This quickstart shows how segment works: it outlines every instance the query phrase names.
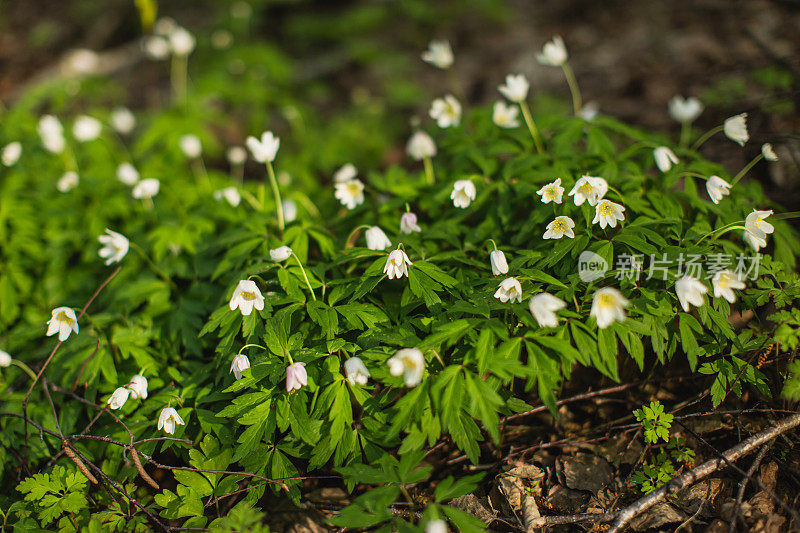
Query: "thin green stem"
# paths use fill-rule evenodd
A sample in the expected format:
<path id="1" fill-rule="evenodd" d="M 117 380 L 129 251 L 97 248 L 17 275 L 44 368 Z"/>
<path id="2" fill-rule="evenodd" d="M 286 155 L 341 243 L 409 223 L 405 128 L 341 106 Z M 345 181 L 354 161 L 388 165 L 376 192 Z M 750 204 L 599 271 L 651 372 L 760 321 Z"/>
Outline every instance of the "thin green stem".
<path id="1" fill-rule="evenodd" d="M 258 347 L 264 350 L 267 350 L 267 348 L 261 345 L 257 344 L 246 344 L 238 351 L 237 355 L 240 355 L 246 348 L 251 347 Z"/>
<path id="2" fill-rule="evenodd" d="M 292 255 L 296 260 L 300 268 L 304 278 L 307 286 L 311 294 L 312 299 L 316 301 L 316 297 L 305 270 L 298 256 L 292 251 Z"/>
<path id="3" fill-rule="evenodd" d="M 423 158 L 423 162 L 427 181 L 431 185 L 435 183 L 435 179 L 434 174 L 432 162 L 430 158 L 426 156 Z"/>
<path id="4" fill-rule="evenodd" d="M 580 90 L 576 79 L 574 73 L 569 64 L 566 61 L 562 66 L 571 94 L 573 103 L 574 114 L 577 116 L 582 108 L 582 100 Z"/>
<path id="5" fill-rule="evenodd" d="M 696 150 L 712 136 L 722 131 L 724 126 L 720 125 L 713 128 L 700 137 L 696 142 L 692 145 L 691 150 Z"/>
<path id="6" fill-rule="evenodd" d="M 735 185 L 751 168 L 763 158 L 763 154 L 760 153 L 752 160 L 733 178 L 731 182 L 731 186 Z"/>
<path id="7" fill-rule="evenodd" d="M 687 146 L 689 141 L 689 136 L 691 132 L 690 123 L 686 121 L 681 123 L 681 127 L 679 145 L 683 147 Z"/>
<path id="8" fill-rule="evenodd" d="M 490 239 L 487 240 L 492 244 L 493 248 L 496 252 L 497 248 L 497 246 L 494 240 L 490 238 Z"/>
<path id="9" fill-rule="evenodd" d="M 169 284 L 171 288 L 177 292 L 178 288 L 177 286 L 166 273 L 157 266 L 148 255 L 139 245 L 132 241 L 131 240 L 130 245 L 145 261 L 152 270 L 160 277 Z"/>
<path id="10" fill-rule="evenodd" d="M 33 380 L 36 380 L 36 375 L 24 362 L 14 359 L 13 358 L 11 364 L 17 366 L 27 373 Z"/>
<path id="11" fill-rule="evenodd" d="M 254 209 L 258 210 L 262 210 L 262 204 L 258 202 L 258 201 L 250 192 L 245 190 L 241 190 L 241 195 Z"/>
<path id="12" fill-rule="evenodd" d="M 530 112 L 529 106 L 524 100 L 519 103 L 525 121 L 531 134 L 535 144 L 538 153 L 542 154 L 544 151 L 540 137 Z"/>
<path id="13" fill-rule="evenodd" d="M 719 234 L 721 235 L 730 230 L 737 229 L 745 229 L 744 226 L 739 225 L 745 221 L 739 221 L 730 223 L 720 228 L 711 231 L 707 233 L 700 238 L 695 245 L 699 245 L 703 240 L 712 235 L 716 233 L 723 232 Z"/>
<path id="14" fill-rule="evenodd" d="M 283 208 L 281 196 L 272 163 L 267 160 L 266 165 L 270 183 L 276 205 L 276 212 L 279 231 L 282 233 L 285 227 Z"/>
<path id="15" fill-rule="evenodd" d="M 371 228 L 369 227 L 371 226 L 362 224 L 357 226 L 349 233 L 347 238 L 345 242 L 347 247 L 351 241 L 355 235 L 355 234 L 361 230 Z"/>
<path id="16" fill-rule="evenodd" d="M 171 81 L 173 92 L 173 96 L 177 102 L 185 102 L 187 94 L 188 62 L 188 56 L 173 54 L 171 62 Z"/>
<path id="17" fill-rule="evenodd" d="M 616 189 L 610 186 L 608 186 L 608 190 L 614 192 L 619 198 L 623 203 L 625 203 L 625 199 L 623 195 Z"/>

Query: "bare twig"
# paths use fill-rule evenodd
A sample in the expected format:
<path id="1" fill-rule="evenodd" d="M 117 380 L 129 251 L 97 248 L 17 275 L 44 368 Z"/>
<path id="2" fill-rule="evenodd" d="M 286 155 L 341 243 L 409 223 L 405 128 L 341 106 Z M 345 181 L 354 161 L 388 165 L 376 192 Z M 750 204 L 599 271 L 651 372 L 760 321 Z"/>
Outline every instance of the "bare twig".
<path id="1" fill-rule="evenodd" d="M 770 445 L 765 444 L 760 450 L 740 484 L 729 528 L 729 533 L 734 533 L 741 505 L 748 482 L 755 471 L 758 467 L 766 453 Z"/>

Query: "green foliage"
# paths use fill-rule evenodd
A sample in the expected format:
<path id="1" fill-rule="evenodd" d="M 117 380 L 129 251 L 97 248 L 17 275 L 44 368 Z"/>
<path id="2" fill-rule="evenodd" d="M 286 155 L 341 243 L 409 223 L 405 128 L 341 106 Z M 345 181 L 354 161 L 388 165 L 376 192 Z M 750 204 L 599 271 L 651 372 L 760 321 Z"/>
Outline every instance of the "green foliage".
<path id="1" fill-rule="evenodd" d="M 654 399 L 649 406 L 645 405 L 641 408 L 633 411 L 636 420 L 640 422 L 644 431 L 645 442 L 653 444 L 660 440 L 669 441 L 669 433 L 672 423 L 673 415 L 664 412 L 664 406 L 658 401 Z"/>
<path id="2" fill-rule="evenodd" d="M 88 509 L 87 492 L 87 479 L 83 474 L 74 469 L 68 469 L 57 465 L 50 473 L 35 474 L 25 479 L 16 486 L 17 490 L 24 495 L 24 500 L 29 503 L 26 510 L 31 510 L 43 528 L 58 520 L 58 527 L 60 531 L 78 531 L 76 516 Z M 21 509 L 15 510 L 18 516 L 23 517 L 28 514 Z"/>

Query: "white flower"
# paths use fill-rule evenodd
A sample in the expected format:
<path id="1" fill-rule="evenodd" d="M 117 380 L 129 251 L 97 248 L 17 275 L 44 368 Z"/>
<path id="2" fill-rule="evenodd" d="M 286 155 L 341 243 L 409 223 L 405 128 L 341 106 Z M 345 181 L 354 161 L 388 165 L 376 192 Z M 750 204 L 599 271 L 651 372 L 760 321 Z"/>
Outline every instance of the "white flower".
<path id="1" fill-rule="evenodd" d="M 131 110 L 125 107 L 118 107 L 111 112 L 110 121 L 113 129 L 123 135 L 129 134 L 136 127 L 136 120 L 135 116 L 131 111 Z"/>
<path id="2" fill-rule="evenodd" d="M 546 204 L 552 201 L 558 204 L 562 204 L 562 197 L 565 190 L 561 185 L 561 178 L 557 178 L 554 182 L 547 184 L 537 191 L 537 194 L 541 196 L 542 203 Z"/>
<path id="3" fill-rule="evenodd" d="M 166 407 L 161 410 L 158 420 L 157 427 L 158 431 L 162 429 L 169 434 L 174 434 L 177 425 L 185 425 L 184 421 L 175 409 L 171 407 Z"/>
<path id="4" fill-rule="evenodd" d="M 76 187 L 79 183 L 79 177 L 77 173 L 73 171 L 69 171 L 64 173 L 58 181 L 56 186 L 59 191 L 63 193 L 69 192 Z"/>
<path id="5" fill-rule="evenodd" d="M 64 62 L 67 71 L 67 75 L 72 75 L 73 73 L 82 74 L 90 74 L 96 69 L 99 63 L 99 56 L 95 51 L 84 48 L 69 51 Z"/>
<path id="6" fill-rule="evenodd" d="M 590 315 L 596 319 L 597 324 L 600 329 L 605 329 L 616 321 L 623 322 L 626 317 L 625 310 L 630 304 L 629 300 L 623 296 L 621 292 L 614 288 L 610 287 L 605 287 L 596 291 L 593 300 Z"/>
<path id="7" fill-rule="evenodd" d="M 526 77 L 522 74 L 514 75 L 506 75 L 505 84 L 498 87 L 499 92 L 509 100 L 516 103 L 520 103 L 526 100 L 529 89 L 529 83 Z"/>
<path id="8" fill-rule="evenodd" d="M 126 387 L 118 387 L 112 394 L 107 403 L 110 409 L 114 410 L 119 409 L 125 404 L 129 397 L 131 391 Z"/>
<path id="9" fill-rule="evenodd" d="M 262 133 L 260 140 L 253 136 L 249 136 L 246 140 L 246 145 L 251 152 L 254 159 L 260 163 L 273 162 L 280 147 L 280 138 L 274 136 L 271 131 L 266 131 Z"/>
<path id="10" fill-rule="evenodd" d="M 196 39 L 189 31 L 182 27 L 178 26 L 168 33 L 168 37 L 170 46 L 174 54 L 180 56 L 187 56 L 194 50 L 196 43 Z"/>
<path id="11" fill-rule="evenodd" d="M 173 18 L 164 16 L 166 17 L 160 17 L 153 25 L 153 30 L 155 34 L 160 35 L 168 35 L 177 28 L 177 24 Z"/>
<path id="12" fill-rule="evenodd" d="M 400 225 L 400 231 L 405 234 L 411 234 L 415 232 L 421 232 L 421 229 L 417 222 L 417 214 L 410 212 L 406 212 L 401 216 Z"/>
<path id="13" fill-rule="evenodd" d="M 574 233 L 573 229 L 575 225 L 574 221 L 569 216 L 558 216 L 546 226 L 546 231 L 543 235 L 543 239 L 560 239 L 565 235 L 570 238 L 574 238 Z"/>
<path id="14" fill-rule="evenodd" d="M 617 226 L 617 220 L 621 221 L 625 218 L 623 213 L 625 209 L 622 205 L 606 200 L 602 200 L 596 207 L 596 213 L 592 223 L 594 224 L 599 222 L 600 227 L 604 229 L 607 225 L 613 228 Z"/>
<path id="15" fill-rule="evenodd" d="M 467 208 L 476 197 L 476 186 L 469 180 L 459 180 L 454 183 L 453 191 L 451 193 L 450 197 L 453 201 L 454 206 L 458 208 Z"/>
<path id="16" fill-rule="evenodd" d="M 538 62 L 543 65 L 552 66 L 563 66 L 566 62 L 568 58 L 568 54 L 563 39 L 559 36 L 555 36 L 552 40 L 544 45 L 541 53 L 536 56 Z"/>
<path id="17" fill-rule="evenodd" d="M 132 399 L 146 399 L 148 395 L 148 380 L 142 375 L 138 374 L 133 376 L 127 386 L 130 391 Z"/>
<path id="18" fill-rule="evenodd" d="M 0 158 L 5 166 L 10 167 L 16 164 L 20 158 L 22 153 L 22 144 L 19 142 L 11 142 L 5 146 L 2 150 L 2 154 Z"/>
<path id="19" fill-rule="evenodd" d="M 762 145 L 762 149 L 761 151 L 764 158 L 769 161 L 773 161 L 773 162 L 778 160 L 778 156 L 774 151 L 772 146 L 769 142 Z"/>
<path id="20" fill-rule="evenodd" d="M 3 350 L 0 349 L 0 367 L 7 367 L 11 365 L 12 361 L 12 357 L 8 353 Z"/>
<path id="21" fill-rule="evenodd" d="M 734 303 L 736 300 L 736 296 L 733 291 L 733 289 L 744 289 L 746 285 L 738 276 L 737 274 L 729 270 L 723 270 L 716 273 L 712 279 L 712 283 L 714 291 L 714 297 L 722 297 L 730 303 Z"/>
<path id="22" fill-rule="evenodd" d="M 202 144 L 200 139 L 196 135 L 190 134 L 185 134 L 179 140 L 179 147 L 187 158 L 192 159 L 198 158 L 202 153 Z"/>
<path id="23" fill-rule="evenodd" d="M 517 118 L 519 113 L 519 108 L 515 106 L 506 104 L 505 102 L 499 100 L 494 103 L 493 110 L 492 119 L 495 125 L 502 128 L 515 128 L 519 126 L 519 122 Z"/>
<path id="24" fill-rule="evenodd" d="M 365 199 L 363 191 L 364 191 L 364 185 L 359 179 L 353 179 L 348 181 L 340 183 L 336 183 L 334 187 L 334 196 L 345 206 L 350 210 L 355 209 L 356 206 L 363 204 Z"/>
<path id="25" fill-rule="evenodd" d="M 568 194 L 574 197 L 575 206 L 583 205 L 584 201 L 588 201 L 590 206 L 596 206 L 599 201 L 604 197 L 608 190 L 608 185 L 604 178 L 587 176 L 582 176 L 576 183 L 573 188 Z"/>
<path id="26" fill-rule="evenodd" d="M 600 108 L 598 102 L 593 101 L 585 103 L 582 108 L 579 110 L 578 115 L 579 117 L 588 122 L 592 121 L 596 118 L 599 113 Z"/>
<path id="27" fill-rule="evenodd" d="M 238 207 L 241 201 L 241 195 L 239 191 L 236 187 L 232 186 L 214 192 L 214 197 L 217 201 L 224 199 L 233 207 Z"/>
<path id="28" fill-rule="evenodd" d="M 290 223 L 296 219 L 298 212 L 297 204 L 291 199 L 286 199 L 282 201 L 282 206 L 284 213 L 284 219 L 286 223 Z"/>
<path id="29" fill-rule="evenodd" d="M 367 246 L 370 250 L 384 250 L 391 246 L 391 242 L 381 228 L 377 226 L 372 226 L 366 230 L 365 235 Z"/>
<path id="30" fill-rule="evenodd" d="M 452 49 L 448 41 L 444 40 L 434 40 L 429 43 L 428 49 L 421 54 L 422 60 L 441 69 L 448 69 L 454 63 L 454 57 Z"/>
<path id="31" fill-rule="evenodd" d="M 774 232 L 774 226 L 764 220 L 773 214 L 773 210 L 761 211 L 755 210 L 746 216 L 745 224 L 744 239 L 753 247 L 756 252 L 761 248 L 766 246 L 766 235 Z"/>
<path id="32" fill-rule="evenodd" d="M 237 380 L 241 379 L 243 371 L 250 368 L 250 362 L 247 356 L 240 353 L 235 356 L 232 361 L 230 372 L 234 373 L 235 379 Z"/>
<path id="33" fill-rule="evenodd" d="M 704 302 L 703 295 L 708 292 L 708 288 L 701 282 L 697 278 L 686 275 L 676 281 L 675 288 L 676 293 L 683 310 L 688 313 L 692 304 L 696 307 L 703 305 Z"/>
<path id="34" fill-rule="evenodd" d="M 104 259 L 106 265 L 121 261 L 129 251 L 129 240 L 123 235 L 106 228 L 105 230 L 106 234 L 98 236 L 98 240 L 103 246 L 99 252 L 99 256 Z"/>
<path id="35" fill-rule="evenodd" d="M 706 182 L 706 189 L 709 196 L 713 203 L 718 204 L 723 197 L 730 194 L 729 190 L 731 186 L 728 182 L 717 176 L 711 176 Z"/>
<path id="36" fill-rule="evenodd" d="M 78 117 L 74 123 L 72 132 L 74 137 L 80 142 L 85 142 L 94 140 L 99 137 L 102 130 L 102 125 L 100 121 L 92 117 L 85 115 L 83 115 Z"/>
<path id="37" fill-rule="evenodd" d="M 232 310 L 239 308 L 243 316 L 249 316 L 254 308 L 260 311 L 264 309 L 264 298 L 255 282 L 251 280 L 240 280 L 235 289 L 229 303 L 229 308 Z"/>
<path id="38" fill-rule="evenodd" d="M 136 168 L 130 162 L 125 162 L 118 165 L 116 173 L 117 179 L 125 185 L 132 186 L 138 182 L 140 176 Z"/>
<path id="39" fill-rule="evenodd" d="M 406 147 L 407 153 L 414 159 L 419 161 L 427 158 L 431 158 L 435 156 L 437 152 L 436 146 L 432 138 L 428 134 L 423 131 L 416 131 L 410 138 Z"/>
<path id="40" fill-rule="evenodd" d="M 558 324 L 558 319 L 556 312 L 566 307 L 566 303 L 562 300 L 546 292 L 542 292 L 531 297 L 529 304 L 529 308 L 532 315 L 540 327 L 555 328 Z"/>
<path id="41" fill-rule="evenodd" d="M 492 270 L 492 274 L 496 276 L 502 274 L 508 274 L 509 268 L 504 253 L 500 250 L 493 250 L 490 254 L 490 265 Z"/>
<path id="42" fill-rule="evenodd" d="M 422 380 L 425 369 L 425 361 L 423 353 L 417 348 L 404 348 L 397 351 L 392 357 L 387 360 L 387 364 L 391 375 L 396 376 L 403 375 L 406 387 L 416 387 Z"/>
<path id="43" fill-rule="evenodd" d="M 142 47 L 147 56 L 154 60 L 162 60 L 167 58 L 170 53 L 170 44 L 164 37 L 157 35 L 153 35 L 145 38 L 142 43 Z"/>
<path id="44" fill-rule="evenodd" d="M 298 390 L 307 384 L 307 372 L 305 368 L 305 363 L 301 362 L 296 362 L 286 367 L 286 389 L 288 393 L 294 390 Z"/>
<path id="45" fill-rule="evenodd" d="M 432 103 L 429 113 L 430 117 L 435 120 L 440 128 L 447 128 L 453 126 L 458 126 L 461 120 L 462 110 L 461 106 L 457 99 L 452 95 L 448 94 L 443 98 L 435 99 Z"/>
<path id="46" fill-rule="evenodd" d="M 58 332 L 60 341 L 65 341 L 73 331 L 77 334 L 79 333 L 79 328 L 74 310 L 68 307 L 59 307 L 52 310 L 51 315 L 51 319 L 47 322 L 48 326 L 46 335 L 51 336 Z"/>
<path id="47" fill-rule="evenodd" d="M 680 123 L 691 123 L 701 114 L 704 109 L 703 104 L 696 97 L 690 97 L 685 99 L 680 95 L 676 95 L 669 102 L 668 107 L 670 116 L 676 121 Z"/>
<path id="48" fill-rule="evenodd" d="M 344 367 L 346 378 L 352 385 L 366 385 L 370 376 L 370 372 L 359 357 L 352 357 L 345 361 Z"/>
<path id="49" fill-rule="evenodd" d="M 64 150 L 66 143 L 63 134 L 63 127 L 59 119 L 51 115 L 45 115 L 40 118 L 37 129 L 45 149 L 55 154 L 60 154 Z"/>
<path id="50" fill-rule="evenodd" d="M 160 189 L 160 181 L 155 178 L 148 178 L 140 181 L 135 185 L 132 191 L 132 197 L 136 199 L 149 199 L 157 195 Z"/>
<path id="51" fill-rule="evenodd" d="M 437 519 L 433 520 L 430 520 L 426 525 L 424 533 L 448 533 L 449 530 L 445 521 L 441 519 Z"/>
<path id="52" fill-rule="evenodd" d="M 656 165 L 662 173 L 670 170 L 674 164 L 678 164 L 679 160 L 675 154 L 667 147 L 661 146 L 654 149 L 653 153 Z"/>
<path id="53" fill-rule="evenodd" d="M 246 163 L 247 157 L 247 151 L 244 147 L 238 146 L 230 146 L 226 151 L 226 157 L 228 161 L 231 166 L 240 166 Z"/>
<path id="54" fill-rule="evenodd" d="M 355 166 L 351 163 L 347 163 L 341 167 L 334 173 L 333 178 L 334 183 L 342 183 L 347 182 L 352 180 L 357 177 L 358 172 Z"/>
<path id="55" fill-rule="evenodd" d="M 293 251 L 289 246 L 284 246 L 279 247 L 275 249 L 271 249 L 270 252 L 269 251 L 271 260 L 277 262 L 281 262 L 286 260 L 292 255 Z"/>
<path id="56" fill-rule="evenodd" d="M 522 301 L 522 288 L 520 283 L 515 277 L 509 277 L 502 281 L 494 295 L 494 297 L 504 303 L 508 302 L 513 303 Z"/>
<path id="57" fill-rule="evenodd" d="M 742 146 L 749 140 L 749 134 L 748 134 L 746 121 L 747 113 L 743 113 L 729 118 L 725 120 L 723 127 L 724 134 L 730 139 Z"/>
<path id="58" fill-rule="evenodd" d="M 408 276 L 408 266 L 412 265 L 412 263 L 405 252 L 402 249 L 398 248 L 389 253 L 383 272 L 387 275 L 389 279 L 400 278 L 404 276 Z"/>

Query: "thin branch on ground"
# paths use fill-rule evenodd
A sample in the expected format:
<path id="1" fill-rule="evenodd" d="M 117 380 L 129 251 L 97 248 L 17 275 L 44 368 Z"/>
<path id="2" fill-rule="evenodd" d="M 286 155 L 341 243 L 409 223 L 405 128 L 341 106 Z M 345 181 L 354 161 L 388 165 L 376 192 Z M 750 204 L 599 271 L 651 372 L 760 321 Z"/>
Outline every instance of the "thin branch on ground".
<path id="1" fill-rule="evenodd" d="M 758 467 L 766 453 L 770 445 L 764 444 L 754 460 L 740 484 L 729 528 L 729 533 L 734 533 L 736 526 L 740 509 L 748 482 L 751 478 L 753 474 Z"/>

